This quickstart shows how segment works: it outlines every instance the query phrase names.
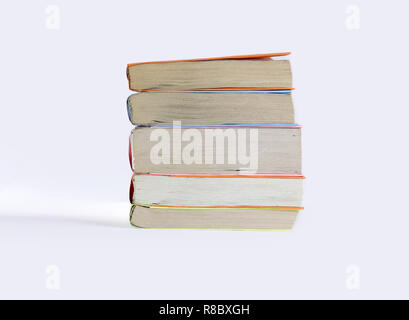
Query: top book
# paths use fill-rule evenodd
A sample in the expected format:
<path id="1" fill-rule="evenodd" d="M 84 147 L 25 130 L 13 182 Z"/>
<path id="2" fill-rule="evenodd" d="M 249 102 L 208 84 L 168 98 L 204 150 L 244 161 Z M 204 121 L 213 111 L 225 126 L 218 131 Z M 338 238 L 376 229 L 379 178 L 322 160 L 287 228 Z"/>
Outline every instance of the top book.
<path id="1" fill-rule="evenodd" d="M 279 57 L 286 56 L 290 53 L 273 53 L 269 54 L 246 55 L 199 59 L 149 62 L 129 64 L 127 67 L 127 75 L 129 82 L 129 89 L 136 91 L 199 90 L 230 90 L 234 89 L 241 90 L 253 90 L 292 89 L 292 78 L 290 64 L 288 60 L 274 60 L 273 57 Z"/>

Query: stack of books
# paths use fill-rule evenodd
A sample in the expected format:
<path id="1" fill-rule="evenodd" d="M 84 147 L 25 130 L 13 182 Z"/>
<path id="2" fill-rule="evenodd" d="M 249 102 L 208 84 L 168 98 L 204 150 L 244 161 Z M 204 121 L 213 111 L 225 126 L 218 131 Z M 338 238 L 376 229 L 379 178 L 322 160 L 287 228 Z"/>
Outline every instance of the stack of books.
<path id="1" fill-rule="evenodd" d="M 130 220 L 133 226 L 148 228 L 288 230 L 292 228 L 302 204 L 303 177 L 301 173 L 301 128 L 295 123 L 292 99 L 292 75 L 287 53 L 279 53 L 187 60 L 151 62 L 128 64 L 127 71 L 130 89 L 137 92 L 128 98 L 127 108 L 130 121 L 136 127 L 131 131 L 129 151 L 130 161 L 133 172 L 130 190 L 131 211 Z"/>

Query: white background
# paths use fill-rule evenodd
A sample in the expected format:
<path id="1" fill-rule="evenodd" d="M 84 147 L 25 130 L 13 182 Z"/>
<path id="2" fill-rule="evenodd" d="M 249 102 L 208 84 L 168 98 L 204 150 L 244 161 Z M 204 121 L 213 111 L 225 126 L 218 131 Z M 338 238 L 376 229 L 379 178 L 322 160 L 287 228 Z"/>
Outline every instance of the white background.
<path id="1" fill-rule="evenodd" d="M 203 1 L 27 1 L 2 1 L 0 5 L 0 107 L 0 298 L 198 298 L 251 299 L 292 298 L 409 298 L 408 259 L 408 132 L 408 47 L 406 38 L 409 27 L 407 1 Z M 267 232 L 142 230 L 130 227 L 128 221 L 128 188 L 131 175 L 127 153 L 129 133 L 132 127 L 127 118 L 125 100 L 130 93 L 125 74 L 126 64 L 134 62 L 272 52 L 290 51 L 295 90 L 296 121 L 303 125 L 303 164 L 306 177 L 304 208 L 292 232 Z M 61 11 L 61 29 L 46 29 L 46 7 L 57 4 Z M 46 288 L 46 268 L 50 265 L 59 266 L 61 279 L 60 291 Z M 360 30 L 349 30 L 346 25 L 348 5 L 358 5 L 360 9 Z M 360 268 L 360 290 L 349 290 L 346 270 L 351 264 Z"/>

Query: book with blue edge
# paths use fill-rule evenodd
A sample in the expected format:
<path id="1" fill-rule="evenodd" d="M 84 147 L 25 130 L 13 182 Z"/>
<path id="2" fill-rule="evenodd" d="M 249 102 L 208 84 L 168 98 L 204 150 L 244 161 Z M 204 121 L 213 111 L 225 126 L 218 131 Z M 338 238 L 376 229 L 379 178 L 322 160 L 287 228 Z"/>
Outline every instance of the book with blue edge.
<path id="1" fill-rule="evenodd" d="M 130 90 L 138 91 L 127 99 L 128 116 L 134 127 L 129 140 L 129 158 L 133 173 L 129 195 L 131 204 L 130 220 L 132 225 L 145 228 L 263 230 L 287 230 L 292 229 L 302 205 L 303 184 L 301 142 L 301 127 L 295 123 L 294 109 L 291 95 L 292 89 L 292 77 L 288 53 L 280 53 L 185 60 L 163 61 L 128 64 L 127 71 Z"/>

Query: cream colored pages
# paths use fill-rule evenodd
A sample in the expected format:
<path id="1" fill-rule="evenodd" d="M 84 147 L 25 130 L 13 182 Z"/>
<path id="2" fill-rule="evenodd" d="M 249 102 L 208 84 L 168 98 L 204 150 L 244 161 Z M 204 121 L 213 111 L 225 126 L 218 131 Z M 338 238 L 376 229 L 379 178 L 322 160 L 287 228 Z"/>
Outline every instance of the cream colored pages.
<path id="1" fill-rule="evenodd" d="M 141 128 L 133 129 L 130 140 L 133 171 L 139 173 L 207 173 L 211 174 L 230 173 L 272 173 L 301 174 L 301 129 L 273 128 L 244 128 L 240 129 L 243 135 L 239 136 L 239 131 L 232 129 L 234 131 L 227 131 L 223 128 L 226 138 L 221 140 L 214 139 L 212 144 L 206 142 L 206 135 L 211 129 L 197 128 L 199 143 L 201 143 L 199 161 L 187 162 L 183 155 L 193 140 L 181 141 L 180 153 L 181 151 L 180 161 L 175 161 L 173 150 L 173 143 L 178 139 L 173 139 L 174 132 L 172 128 L 152 128 Z M 164 159 L 160 150 L 155 153 L 156 147 L 165 140 L 170 141 L 168 149 L 170 156 Z M 239 138 L 244 144 L 247 157 L 239 157 Z M 232 154 L 228 147 L 230 143 L 236 145 L 236 155 Z M 216 157 L 219 153 L 223 155 L 223 162 L 218 164 Z M 211 154 L 213 160 L 206 163 L 206 157 Z M 228 136 L 228 132 L 232 133 L 230 141 Z M 256 132 L 257 140 L 251 132 Z M 229 164 L 229 153 L 232 158 Z M 182 128 L 181 136 L 185 133 Z M 196 155 L 194 151 L 189 155 Z"/>
<path id="2" fill-rule="evenodd" d="M 196 209 L 189 210 L 185 209 L 154 209 L 138 206 L 133 206 L 131 210 L 131 223 L 137 227 L 150 228 L 183 228 L 188 229 L 193 228 L 216 229 L 270 229 L 287 230 L 292 229 L 299 211 L 254 209 L 212 209 L 208 210 Z"/>
<path id="3" fill-rule="evenodd" d="M 268 88 L 292 88 L 292 78 L 289 60 L 214 60 L 212 61 L 182 62 L 162 63 L 155 63 L 132 65 L 128 67 L 128 76 L 131 90 L 179 90 L 205 88 L 235 88 L 239 87 Z"/>
<path id="4" fill-rule="evenodd" d="M 178 177 L 147 175 L 134 175 L 133 179 L 134 191 L 132 199 L 134 204 L 181 206 L 271 206 L 302 207 L 303 179 L 267 178 L 212 178 L 190 177 Z"/>
<path id="5" fill-rule="evenodd" d="M 193 93 L 187 92 L 145 92 L 131 95 L 128 100 L 128 104 L 129 118 L 134 125 L 147 124 L 168 124 L 172 125 L 174 121 L 180 121 L 184 125 L 234 124 L 253 123 L 259 124 L 268 123 L 276 123 L 290 124 L 294 123 L 294 111 L 292 101 L 291 94 L 287 93 L 267 93 L 223 92 L 219 91 L 202 93 L 198 92 Z"/>

